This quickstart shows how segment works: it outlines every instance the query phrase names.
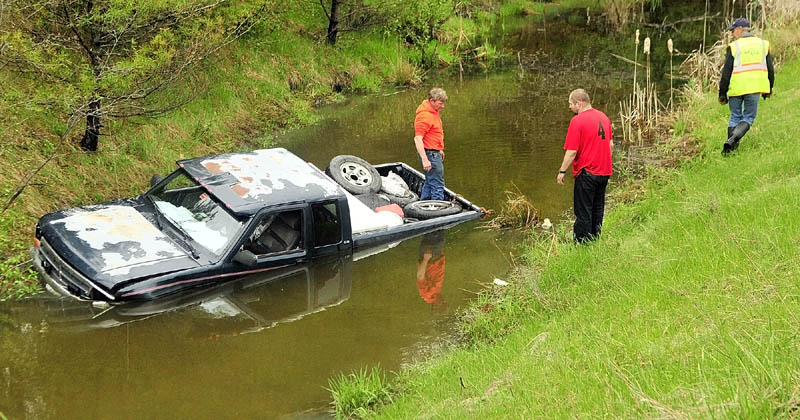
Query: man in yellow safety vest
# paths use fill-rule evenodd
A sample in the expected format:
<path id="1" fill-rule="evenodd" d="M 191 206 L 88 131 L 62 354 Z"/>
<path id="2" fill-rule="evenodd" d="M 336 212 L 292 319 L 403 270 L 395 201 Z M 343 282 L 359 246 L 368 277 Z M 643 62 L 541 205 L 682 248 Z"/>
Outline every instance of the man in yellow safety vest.
<path id="1" fill-rule="evenodd" d="M 760 95 L 765 99 L 771 96 L 774 83 L 774 74 L 773 59 L 769 52 L 769 42 L 750 34 L 750 22 L 744 18 L 737 18 L 728 29 L 732 34 L 734 40 L 726 50 L 726 57 L 719 85 L 719 104 L 729 104 L 731 115 L 728 126 L 727 139 L 723 146 L 723 155 L 736 149 L 741 139 L 753 124 L 756 117 Z"/>

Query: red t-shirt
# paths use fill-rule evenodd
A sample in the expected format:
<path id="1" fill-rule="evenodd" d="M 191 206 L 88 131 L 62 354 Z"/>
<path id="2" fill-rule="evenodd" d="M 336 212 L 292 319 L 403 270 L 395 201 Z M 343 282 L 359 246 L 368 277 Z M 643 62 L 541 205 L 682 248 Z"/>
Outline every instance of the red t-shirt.
<path id="1" fill-rule="evenodd" d="M 416 111 L 416 116 L 414 124 L 415 136 L 422 136 L 423 144 L 425 149 L 444 150 L 444 139 L 443 128 L 440 113 L 430 104 L 429 100 L 424 100 L 418 107 Z"/>
<path id="2" fill-rule="evenodd" d="M 573 117 L 569 126 L 563 150 L 577 150 L 577 155 L 572 164 L 573 176 L 577 176 L 584 168 L 593 175 L 606 176 L 612 175 L 612 165 L 610 143 L 612 139 L 612 132 L 610 119 L 602 112 L 593 108 L 582 112 Z"/>

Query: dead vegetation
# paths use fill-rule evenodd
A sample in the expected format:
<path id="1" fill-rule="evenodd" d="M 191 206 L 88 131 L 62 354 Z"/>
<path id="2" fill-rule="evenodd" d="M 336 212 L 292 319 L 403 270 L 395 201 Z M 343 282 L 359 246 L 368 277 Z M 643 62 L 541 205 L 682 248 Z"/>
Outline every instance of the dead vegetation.
<path id="1" fill-rule="evenodd" d="M 514 228 L 519 229 L 526 229 L 537 226 L 540 222 L 541 218 L 538 210 L 519 189 L 519 188 L 512 184 L 515 190 L 513 191 L 505 191 L 506 198 L 501 209 L 497 215 L 487 222 L 483 223 L 482 227 L 489 230 Z"/>

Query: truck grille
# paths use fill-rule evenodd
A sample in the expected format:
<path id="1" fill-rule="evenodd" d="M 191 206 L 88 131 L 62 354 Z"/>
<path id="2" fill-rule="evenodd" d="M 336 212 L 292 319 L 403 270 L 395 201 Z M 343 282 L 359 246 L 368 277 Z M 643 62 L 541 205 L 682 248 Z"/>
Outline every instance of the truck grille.
<path id="1" fill-rule="evenodd" d="M 41 247 L 40 248 L 40 255 L 42 259 L 42 266 L 49 276 L 63 286 L 67 290 L 85 299 L 91 299 L 91 295 L 92 285 L 88 279 L 68 264 L 58 255 L 44 238 L 40 238 Z"/>

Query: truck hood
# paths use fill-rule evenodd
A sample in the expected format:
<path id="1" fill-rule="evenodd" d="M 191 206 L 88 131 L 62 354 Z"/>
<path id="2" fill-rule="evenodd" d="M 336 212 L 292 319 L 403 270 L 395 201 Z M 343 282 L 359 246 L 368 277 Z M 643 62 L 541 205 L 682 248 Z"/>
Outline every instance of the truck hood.
<path id="1" fill-rule="evenodd" d="M 198 262 L 189 256 L 186 251 L 149 221 L 137 208 L 147 212 L 149 206 L 140 199 L 127 199 L 108 203 L 66 210 L 45 215 L 38 224 L 41 234 L 59 255 L 67 262 L 90 279 L 110 289 L 119 283 L 133 279 L 171 272 L 198 266 Z"/>

